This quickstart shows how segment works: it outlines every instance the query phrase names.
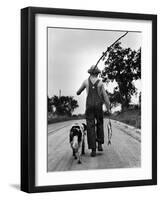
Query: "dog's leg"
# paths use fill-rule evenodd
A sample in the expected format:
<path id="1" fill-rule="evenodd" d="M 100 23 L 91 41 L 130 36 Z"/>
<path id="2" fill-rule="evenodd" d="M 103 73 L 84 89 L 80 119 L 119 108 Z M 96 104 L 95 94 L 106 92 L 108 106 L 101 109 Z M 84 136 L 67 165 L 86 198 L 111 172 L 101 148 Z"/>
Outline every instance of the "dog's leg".
<path id="1" fill-rule="evenodd" d="M 78 164 L 81 164 L 82 163 L 80 159 L 78 160 Z"/>
<path id="2" fill-rule="evenodd" d="M 76 160 L 77 158 L 76 154 L 73 148 L 73 156 Z"/>

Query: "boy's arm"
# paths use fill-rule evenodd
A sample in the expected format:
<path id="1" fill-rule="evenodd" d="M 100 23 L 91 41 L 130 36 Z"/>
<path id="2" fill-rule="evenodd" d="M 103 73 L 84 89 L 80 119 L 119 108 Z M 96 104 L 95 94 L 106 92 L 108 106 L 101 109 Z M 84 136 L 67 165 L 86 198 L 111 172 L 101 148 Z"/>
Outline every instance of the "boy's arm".
<path id="1" fill-rule="evenodd" d="M 102 93 L 105 104 L 108 112 L 110 112 L 110 103 L 108 95 L 105 90 L 103 83 L 102 86 Z"/>
<path id="2" fill-rule="evenodd" d="M 78 95 L 82 94 L 81 93 L 86 87 L 85 81 L 84 81 L 79 89 L 78 88 L 77 95 Z"/>

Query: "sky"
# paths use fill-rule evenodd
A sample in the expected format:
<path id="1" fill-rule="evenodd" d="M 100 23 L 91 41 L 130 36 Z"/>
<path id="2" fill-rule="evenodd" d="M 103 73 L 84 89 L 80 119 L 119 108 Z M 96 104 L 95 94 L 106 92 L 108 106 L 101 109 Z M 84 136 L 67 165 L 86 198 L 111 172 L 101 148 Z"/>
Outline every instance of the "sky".
<path id="1" fill-rule="evenodd" d="M 80 96 L 76 96 L 76 92 L 84 80 L 88 78 L 89 74 L 87 72 L 91 65 L 95 64 L 104 51 L 119 37 L 125 33 L 120 31 L 100 30 L 74 29 L 54 28 L 48 28 L 48 96 L 51 97 L 54 95 L 59 95 L 59 91 L 61 90 L 61 95 L 66 96 L 66 95 L 73 96 L 78 102 L 79 106 L 74 112 L 75 114 L 84 113 L 85 111 L 86 94 L 85 90 Z M 129 47 L 134 50 L 138 50 L 141 46 L 141 32 L 129 32 L 125 37 L 121 39 L 121 45 L 126 48 Z M 108 83 L 110 84 L 105 86 L 110 92 L 114 89 L 115 83 Z M 137 81 L 135 84 L 139 92 L 141 89 L 141 81 Z M 104 66 L 104 62 L 100 62 L 98 66 L 101 71 Z M 137 97 L 133 97 L 133 102 L 137 103 Z"/>

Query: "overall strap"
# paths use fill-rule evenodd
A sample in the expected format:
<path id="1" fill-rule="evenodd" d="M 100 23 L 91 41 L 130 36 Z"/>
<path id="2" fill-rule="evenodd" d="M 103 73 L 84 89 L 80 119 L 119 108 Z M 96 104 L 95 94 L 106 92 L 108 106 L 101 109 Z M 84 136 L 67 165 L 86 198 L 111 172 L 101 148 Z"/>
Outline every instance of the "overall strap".
<path id="1" fill-rule="evenodd" d="M 94 87 L 92 86 L 97 87 L 98 84 L 100 80 L 99 79 L 93 84 L 91 80 L 90 81 L 90 77 L 88 78 L 89 84 L 89 86 Z"/>
<path id="2" fill-rule="evenodd" d="M 99 78 L 94 84 L 95 87 L 97 87 L 99 82 L 100 82 Z"/>

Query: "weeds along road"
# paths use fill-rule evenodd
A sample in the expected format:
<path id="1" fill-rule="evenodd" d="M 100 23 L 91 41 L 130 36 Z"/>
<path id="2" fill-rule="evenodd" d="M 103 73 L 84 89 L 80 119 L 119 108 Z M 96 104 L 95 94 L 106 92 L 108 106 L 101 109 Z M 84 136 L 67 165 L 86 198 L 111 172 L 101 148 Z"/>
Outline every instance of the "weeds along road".
<path id="1" fill-rule="evenodd" d="M 105 142 L 103 146 L 104 152 L 97 152 L 96 157 L 90 157 L 90 151 L 87 146 L 87 140 L 86 142 L 85 153 L 82 157 L 82 164 L 77 164 L 77 160 L 73 159 L 72 152 L 69 142 L 69 131 L 72 124 L 78 121 L 71 121 L 63 122 L 52 124 L 48 126 L 48 162 L 47 164 L 48 168 L 48 172 L 57 171 L 83 170 L 94 169 L 101 169 L 120 168 L 124 168 L 141 167 L 141 146 L 140 133 L 136 133 L 136 130 L 128 128 L 126 125 L 116 122 L 118 121 L 111 120 L 113 133 L 112 138 L 112 144 L 108 146 L 107 143 L 108 142 L 107 135 L 107 129 L 106 127 L 107 121 L 105 118 L 104 122 L 104 126 Z M 77 122 L 85 122 L 85 120 L 80 120 Z"/>

